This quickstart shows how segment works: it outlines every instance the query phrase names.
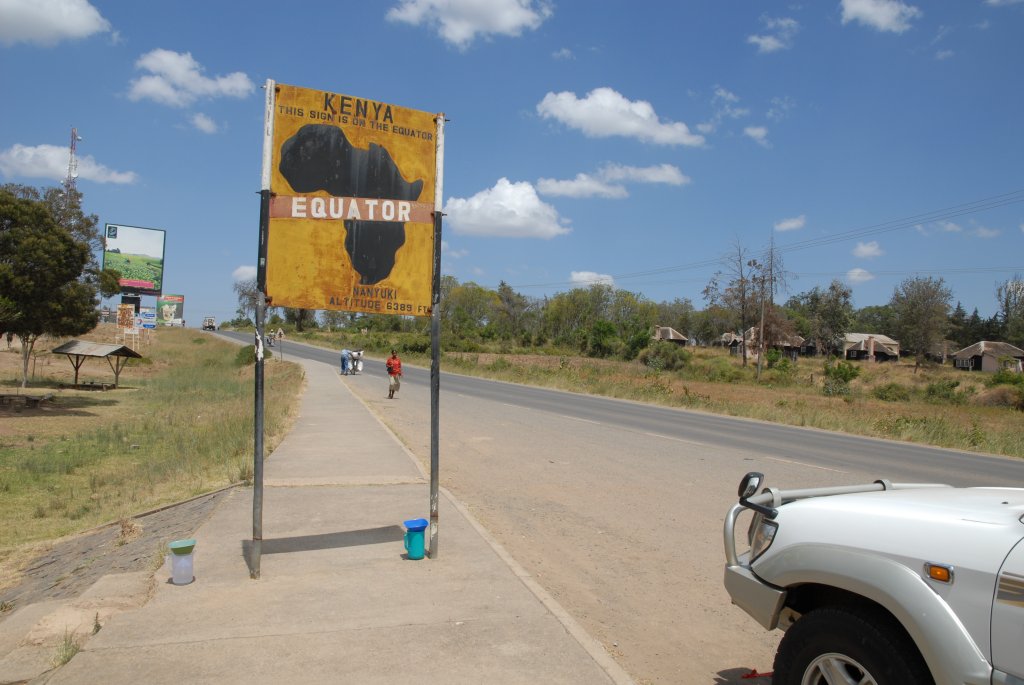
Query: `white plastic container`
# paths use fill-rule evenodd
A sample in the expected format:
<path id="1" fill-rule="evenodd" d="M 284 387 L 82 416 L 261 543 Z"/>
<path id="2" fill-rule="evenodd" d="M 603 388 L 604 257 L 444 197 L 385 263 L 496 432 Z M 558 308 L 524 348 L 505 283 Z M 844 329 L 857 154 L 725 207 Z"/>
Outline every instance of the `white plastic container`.
<path id="1" fill-rule="evenodd" d="M 169 546 L 171 552 L 168 556 L 172 584 L 179 585 L 185 585 L 194 581 L 194 555 L 195 539 L 173 541 Z"/>

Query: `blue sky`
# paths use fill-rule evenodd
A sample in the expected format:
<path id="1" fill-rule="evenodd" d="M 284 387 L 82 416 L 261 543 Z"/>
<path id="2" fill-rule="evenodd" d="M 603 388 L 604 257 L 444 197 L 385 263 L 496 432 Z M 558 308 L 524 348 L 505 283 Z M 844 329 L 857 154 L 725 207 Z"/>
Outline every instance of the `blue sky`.
<path id="1" fill-rule="evenodd" d="M 852 286 L 855 307 L 887 303 L 900 281 L 915 275 L 942 276 L 968 311 L 995 314 L 994 285 L 1024 271 L 1024 0 L 910 0 L 541 2 L 537 0 L 391 0 L 384 2 L 120 2 L 93 0 L 0 0 L 0 123 L 0 182 L 55 186 L 67 173 L 70 128 L 80 130 L 78 186 L 99 221 L 166 230 L 165 293 L 185 295 L 185 319 L 196 326 L 206 314 L 229 320 L 237 307 L 232 282 L 255 272 L 265 80 L 269 79 L 446 114 L 443 272 L 493 288 L 503 280 L 525 295 L 540 296 L 605 281 L 657 301 L 689 298 L 702 309 L 701 292 L 724 255 L 738 243 L 757 253 L 773 236 L 785 259 L 791 295 L 840 278 Z"/>

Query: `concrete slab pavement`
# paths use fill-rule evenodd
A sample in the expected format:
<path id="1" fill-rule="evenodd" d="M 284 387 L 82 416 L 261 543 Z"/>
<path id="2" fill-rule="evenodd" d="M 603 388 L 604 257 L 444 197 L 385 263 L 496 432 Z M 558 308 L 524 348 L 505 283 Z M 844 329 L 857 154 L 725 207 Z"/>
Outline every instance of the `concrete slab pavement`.
<path id="1" fill-rule="evenodd" d="M 353 394 L 330 365 L 303 361 L 308 383 L 295 427 L 266 462 L 261 580 L 250 580 L 246 561 L 252 529 L 252 490 L 234 489 L 196 534 L 195 582 L 181 587 L 169 584 L 167 571 L 158 572 L 154 597 L 143 607 L 115 615 L 70 662 L 47 677 L 50 683 L 371 683 L 629 683 L 633 680 L 493 540 L 446 491 L 442 491 L 439 516 L 439 558 L 411 561 L 404 557 L 402 520 L 428 516 L 429 486 L 418 462 Z"/>

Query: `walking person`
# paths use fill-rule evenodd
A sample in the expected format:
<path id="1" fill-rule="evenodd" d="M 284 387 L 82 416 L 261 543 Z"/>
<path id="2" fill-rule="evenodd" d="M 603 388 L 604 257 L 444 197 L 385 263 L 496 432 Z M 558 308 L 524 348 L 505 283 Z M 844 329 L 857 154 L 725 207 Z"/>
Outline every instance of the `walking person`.
<path id="1" fill-rule="evenodd" d="M 389 378 L 389 393 L 388 398 L 392 399 L 400 387 L 400 380 L 402 376 L 402 372 L 401 361 L 398 356 L 396 350 L 392 349 L 391 355 L 386 362 L 386 367 Z"/>
<path id="2" fill-rule="evenodd" d="M 352 352 L 347 349 L 343 349 L 340 356 L 341 374 L 344 375 L 348 375 L 350 369 Z"/>

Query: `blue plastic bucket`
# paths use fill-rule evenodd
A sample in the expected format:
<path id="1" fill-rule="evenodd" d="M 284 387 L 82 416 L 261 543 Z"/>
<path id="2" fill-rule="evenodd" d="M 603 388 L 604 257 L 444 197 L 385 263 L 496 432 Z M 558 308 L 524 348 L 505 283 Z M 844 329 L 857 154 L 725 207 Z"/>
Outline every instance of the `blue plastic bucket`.
<path id="1" fill-rule="evenodd" d="M 406 529 L 404 537 L 404 545 L 409 559 L 414 560 L 424 559 L 425 553 L 425 529 L 430 525 L 426 519 L 421 518 L 404 521 L 404 525 Z"/>

